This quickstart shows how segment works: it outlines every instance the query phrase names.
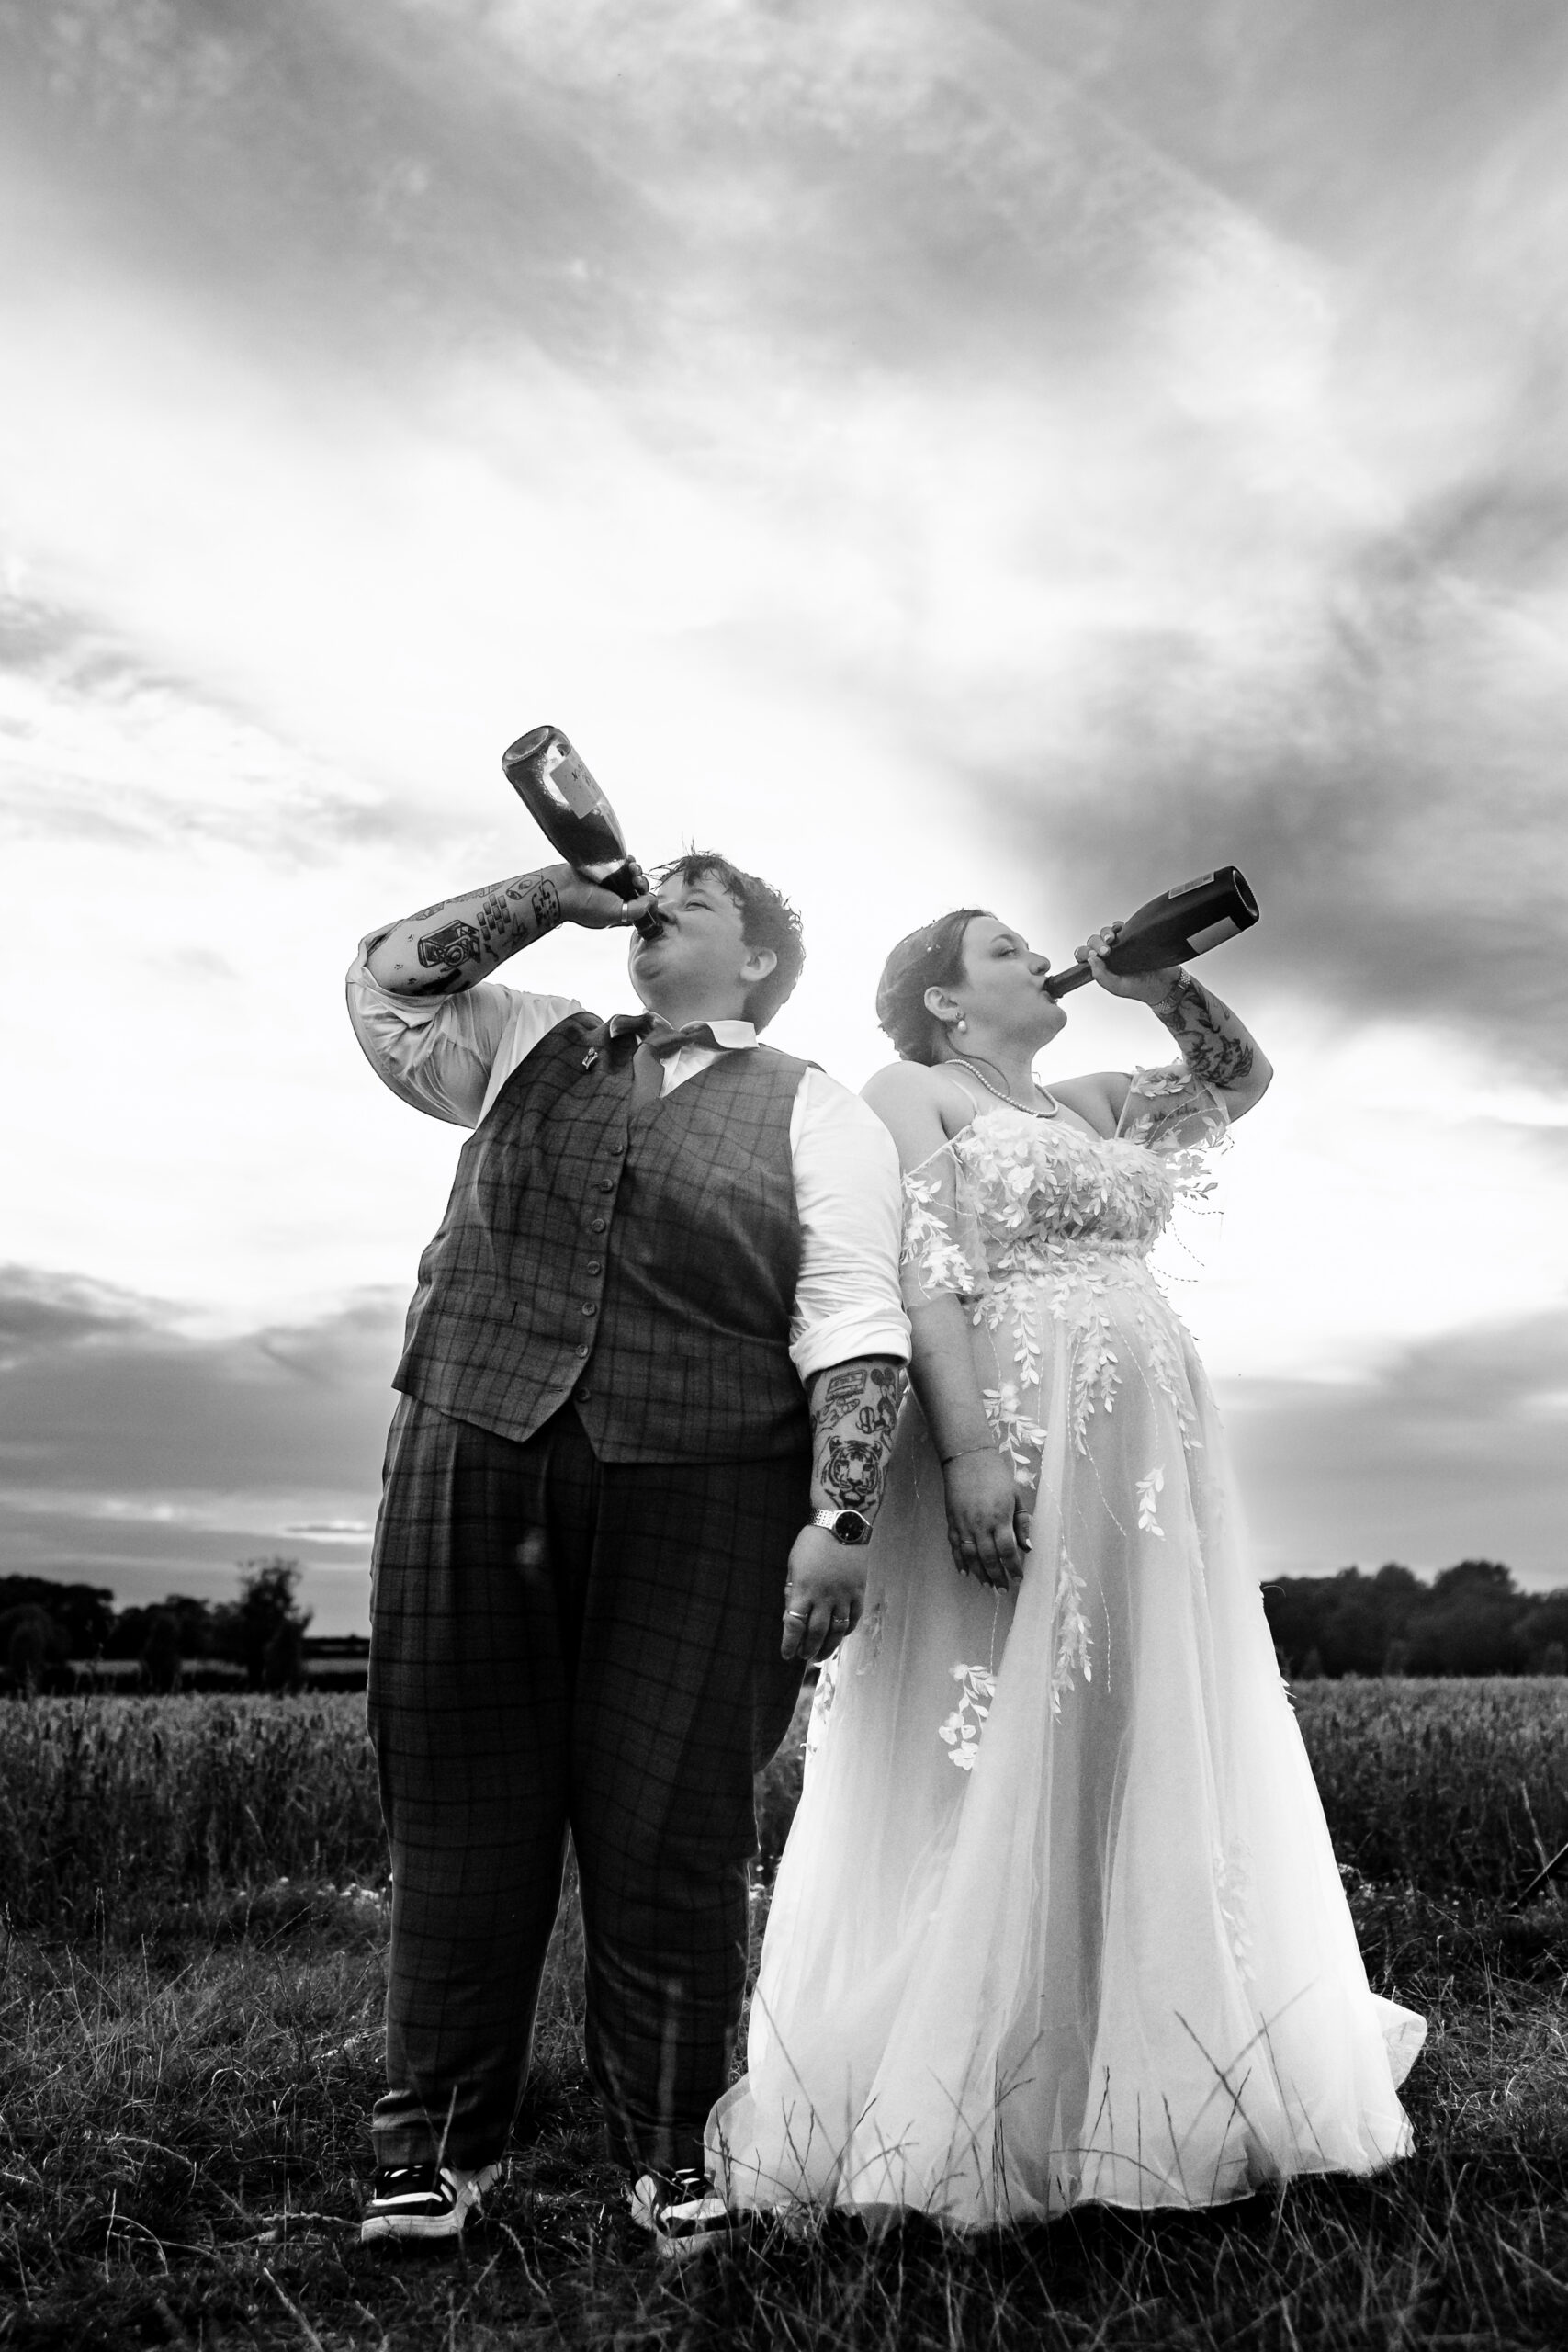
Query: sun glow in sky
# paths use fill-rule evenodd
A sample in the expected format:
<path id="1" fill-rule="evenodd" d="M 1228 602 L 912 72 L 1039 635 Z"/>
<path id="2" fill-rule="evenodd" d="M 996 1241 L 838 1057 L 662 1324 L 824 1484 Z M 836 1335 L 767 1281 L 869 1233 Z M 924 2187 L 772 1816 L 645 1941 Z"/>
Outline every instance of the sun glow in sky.
<path id="1" fill-rule="evenodd" d="M 1204 969 L 1265 1041 L 1279 1077 L 1237 1137 L 1187 1306 L 1229 1410 L 1266 1571 L 1500 1556 L 1533 1584 L 1562 1583 L 1568 1367 L 1561 1182 L 1568 1160 L 1562 756 L 1568 707 L 1568 472 L 1563 453 L 1568 22 L 1552 0 L 40 0 L 0 6 L 0 739 L 10 957 L 0 1521 L 6 1566 L 109 1583 L 122 1598 L 230 1588 L 234 1558 L 280 1549 L 303 1559 L 321 1630 L 357 1625 L 400 1315 L 459 1141 L 378 1089 L 343 1018 L 341 977 L 360 933 L 434 897 L 539 862 L 541 847 L 499 775 L 501 747 L 545 718 L 580 741 L 645 861 L 709 842 L 781 882 L 807 919 L 808 970 L 773 1035 L 858 1084 L 886 1056 L 870 998 L 891 940 L 949 903 L 989 903 L 1061 958 L 1091 924 L 1217 861 L 1244 865 L 1265 919 Z M 1139 1009 L 1081 996 L 1043 1073 L 1161 1058 L 1165 1036 Z M 613 1011 L 627 993 L 612 942 L 570 933 L 507 972 Z"/>

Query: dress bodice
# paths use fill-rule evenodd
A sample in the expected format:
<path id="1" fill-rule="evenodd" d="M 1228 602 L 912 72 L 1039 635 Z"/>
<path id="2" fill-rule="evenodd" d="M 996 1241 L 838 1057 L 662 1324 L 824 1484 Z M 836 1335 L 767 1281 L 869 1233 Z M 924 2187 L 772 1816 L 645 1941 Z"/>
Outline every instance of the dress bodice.
<path id="1" fill-rule="evenodd" d="M 966 1193 L 988 1270 L 994 1274 L 1012 1270 L 1030 1252 L 1055 1243 L 1115 1243 L 1149 1249 L 1168 1221 L 1175 1195 L 1174 1177 L 1163 1159 L 1135 1142 L 1100 1136 L 1062 1121 L 1045 1122 L 1000 1105 L 981 1114 L 954 1145 L 962 1190 Z"/>
<path id="2" fill-rule="evenodd" d="M 1019 1274 L 1037 1273 L 1079 1253 L 1145 1258 L 1165 1230 L 1179 1193 L 1207 1188 L 1201 1160 L 1225 1131 L 1224 1108 L 1213 1090 L 1182 1069 L 1136 1072 L 1116 1136 L 1103 1137 L 1066 1118 L 1043 1119 L 1000 1102 L 986 1106 L 948 1147 L 906 1176 L 905 1271 L 918 1295 L 951 1290 L 972 1297 Z"/>

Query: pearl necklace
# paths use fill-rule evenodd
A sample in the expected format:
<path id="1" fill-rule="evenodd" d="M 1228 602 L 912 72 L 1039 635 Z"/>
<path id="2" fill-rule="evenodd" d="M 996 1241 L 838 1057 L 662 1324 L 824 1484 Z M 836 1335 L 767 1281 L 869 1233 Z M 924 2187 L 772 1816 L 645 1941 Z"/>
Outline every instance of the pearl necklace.
<path id="1" fill-rule="evenodd" d="M 1048 1088 L 1039 1087 L 1038 1091 L 1046 1096 L 1050 1107 L 1043 1110 L 1037 1105 L 1024 1103 L 994 1085 L 969 1060 L 957 1057 L 949 1057 L 949 1066 L 956 1065 L 969 1070 L 992 1095 L 1020 1112 L 1043 1119 L 1054 1118 L 1059 1114 L 1062 1106 Z"/>

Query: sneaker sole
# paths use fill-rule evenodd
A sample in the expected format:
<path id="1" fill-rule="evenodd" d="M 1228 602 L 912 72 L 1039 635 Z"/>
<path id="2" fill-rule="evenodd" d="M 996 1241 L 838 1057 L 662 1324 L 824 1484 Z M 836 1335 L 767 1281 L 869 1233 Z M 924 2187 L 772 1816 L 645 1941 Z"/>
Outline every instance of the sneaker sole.
<path id="1" fill-rule="evenodd" d="M 462 2235 L 467 2216 L 443 2215 L 431 2217 L 406 2215 L 367 2216 L 361 2224 L 360 2242 L 364 2244 L 391 2239 L 427 2242 L 456 2239 Z"/>
<path id="2" fill-rule="evenodd" d="M 483 2168 L 472 2177 L 466 2202 L 435 2216 L 390 2211 L 364 2217 L 358 2241 L 364 2244 L 392 2238 L 425 2243 L 460 2237 L 468 2219 L 482 2215 L 480 2198 L 501 2177 L 502 2165 L 498 2162 Z"/>

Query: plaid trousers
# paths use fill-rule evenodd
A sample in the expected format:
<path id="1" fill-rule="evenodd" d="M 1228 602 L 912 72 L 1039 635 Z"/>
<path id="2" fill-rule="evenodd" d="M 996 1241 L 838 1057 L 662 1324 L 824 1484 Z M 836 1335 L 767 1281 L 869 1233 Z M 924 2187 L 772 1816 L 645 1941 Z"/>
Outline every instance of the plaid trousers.
<path id="1" fill-rule="evenodd" d="M 578 1856 L 586 1944 L 586 2052 L 615 2154 L 630 2169 L 700 2167 L 705 2115 L 725 2085 L 743 1995 L 747 1948 L 747 1859 L 756 1850 L 751 1778 L 786 1730 L 801 1672 L 777 1656 L 788 1550 L 809 1512 L 807 1456 L 737 1463 L 600 1464 L 570 1405 L 521 1444 L 402 1396 L 392 1422 L 374 1566 L 368 1713 L 394 1869 L 386 2091 L 372 2122 L 378 2165 L 441 2160 L 473 2170 L 501 2156 L 525 2086 L 544 1961 L 558 1906 L 569 1829 Z"/>

